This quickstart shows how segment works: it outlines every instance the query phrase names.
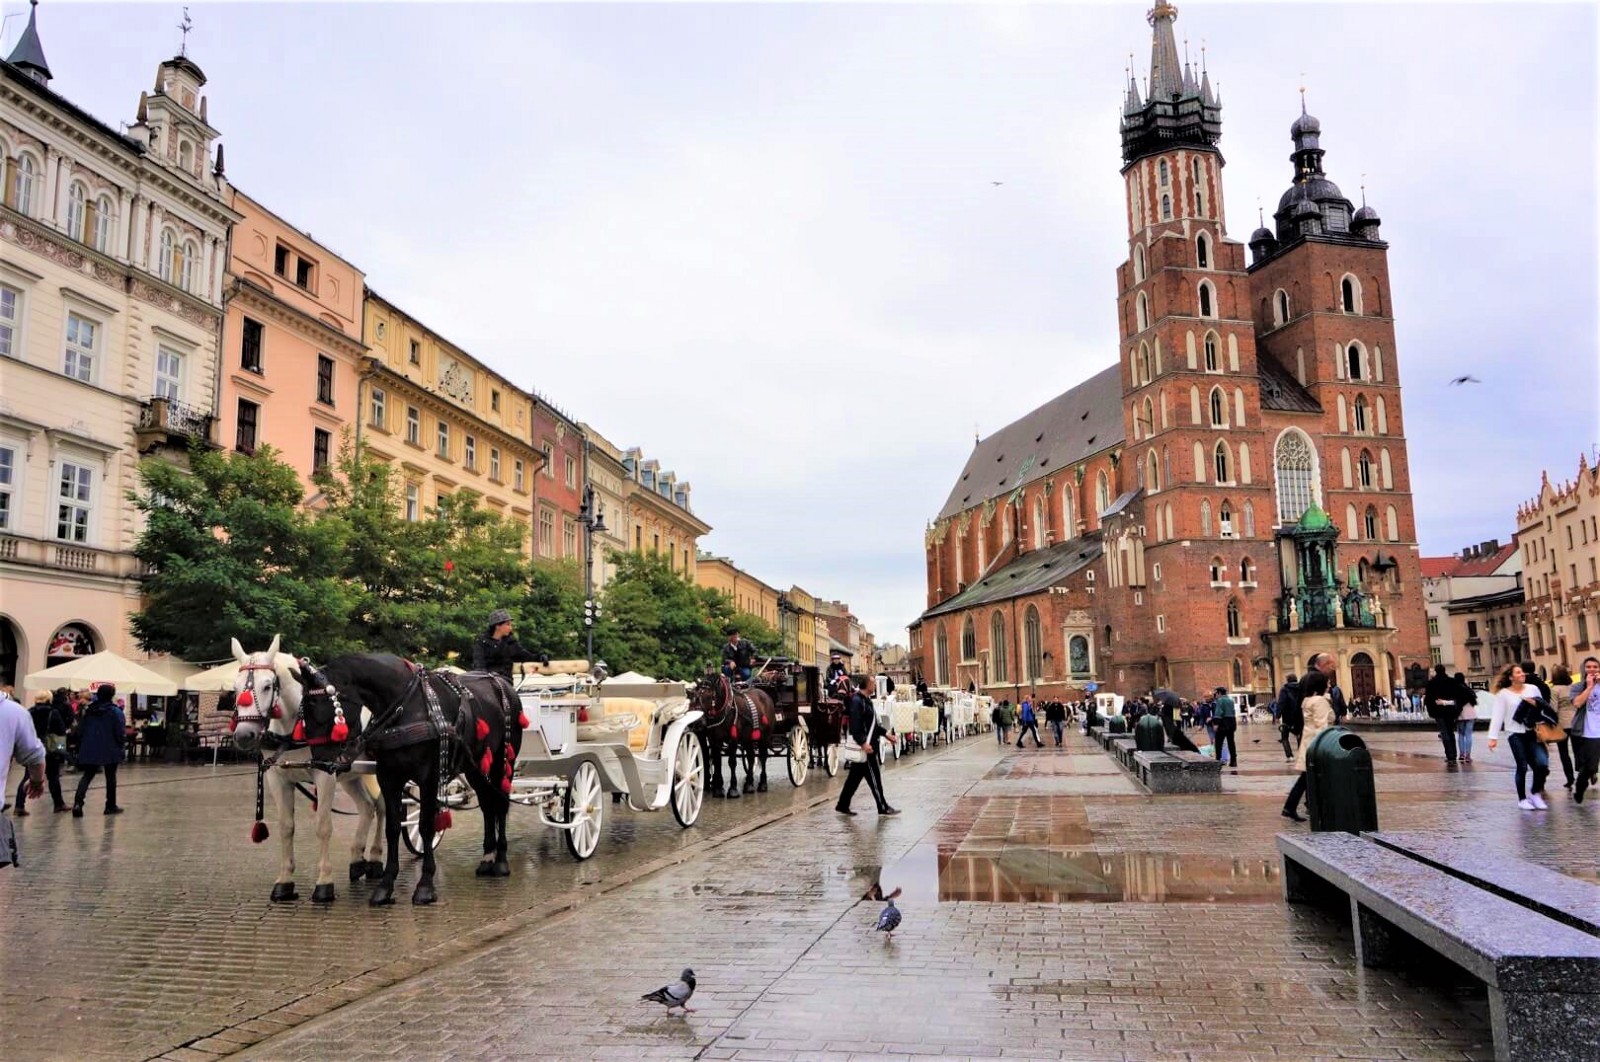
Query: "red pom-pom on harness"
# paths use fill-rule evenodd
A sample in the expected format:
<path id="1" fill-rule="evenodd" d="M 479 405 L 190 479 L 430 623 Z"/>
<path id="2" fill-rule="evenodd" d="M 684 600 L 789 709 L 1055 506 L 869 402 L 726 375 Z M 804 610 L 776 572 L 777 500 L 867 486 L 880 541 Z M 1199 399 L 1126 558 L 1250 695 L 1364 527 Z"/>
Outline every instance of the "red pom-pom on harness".
<path id="1" fill-rule="evenodd" d="M 490 727 L 487 721 L 480 718 L 476 722 L 475 730 L 477 739 L 481 741 L 487 739 L 490 733 Z"/>
<path id="2" fill-rule="evenodd" d="M 434 822 L 434 829 L 436 833 L 442 832 L 451 828 L 453 824 L 453 819 L 452 812 L 447 809 L 437 811 Z"/>
<path id="3" fill-rule="evenodd" d="M 335 721 L 331 729 L 331 741 L 337 743 L 344 743 L 349 737 L 349 728 L 340 709 L 336 714 Z"/>
<path id="4" fill-rule="evenodd" d="M 297 720 L 293 729 L 292 735 L 292 739 L 297 742 L 301 742 L 305 741 L 305 733 L 303 720 Z"/>
<path id="5" fill-rule="evenodd" d="M 231 734 L 237 731 L 238 721 L 237 717 L 232 717 L 229 722 L 229 730 Z"/>
<path id="6" fill-rule="evenodd" d="M 492 768 L 492 752 L 486 749 L 483 753 L 479 764 L 481 773 L 486 777 L 488 777 Z"/>
<path id="7" fill-rule="evenodd" d="M 751 733 L 752 740 L 761 740 L 761 731 L 758 729 L 754 729 Z"/>
<path id="8" fill-rule="evenodd" d="M 513 784 L 511 772 L 508 770 L 501 782 L 501 787 L 503 792 L 508 795 L 511 793 Z"/>
<path id="9" fill-rule="evenodd" d="M 250 836 L 252 843 L 258 844 L 264 842 L 269 836 L 270 832 L 266 822 L 258 820 L 251 826 Z"/>
<path id="10" fill-rule="evenodd" d="M 530 725 L 529 719 L 525 712 L 520 712 L 516 723 L 520 729 L 527 729 Z"/>
<path id="11" fill-rule="evenodd" d="M 736 725 L 730 728 L 730 736 L 734 739 L 738 739 L 739 735 L 739 729 Z"/>
<path id="12" fill-rule="evenodd" d="M 253 696 L 251 690 L 247 689 L 239 693 L 236 699 L 236 704 L 241 707 L 250 707 L 253 703 Z"/>

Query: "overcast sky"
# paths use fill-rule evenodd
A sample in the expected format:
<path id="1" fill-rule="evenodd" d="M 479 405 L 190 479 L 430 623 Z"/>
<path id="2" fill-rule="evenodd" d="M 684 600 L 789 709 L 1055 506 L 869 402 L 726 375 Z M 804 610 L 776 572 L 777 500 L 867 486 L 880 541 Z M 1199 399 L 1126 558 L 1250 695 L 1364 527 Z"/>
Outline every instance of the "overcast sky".
<path id="1" fill-rule="evenodd" d="M 232 181 L 364 269 L 371 285 L 496 369 L 542 393 L 622 446 L 637 445 L 693 483 L 695 510 L 716 528 L 704 544 L 771 584 L 848 600 L 881 641 L 898 640 L 925 603 L 923 527 L 941 506 L 973 443 L 1117 358 L 1114 269 L 1126 255 L 1117 124 L 1127 55 L 1147 74 L 1150 42 L 1143 1 L 1085 6 L 194 4 L 189 55 L 203 66 Z M 1536 493 L 1542 469 L 1565 479 L 1600 438 L 1596 249 L 1596 9 L 1592 4 L 1212 4 L 1191 0 L 1176 25 L 1222 92 L 1228 234 L 1243 240 L 1290 182 L 1288 134 L 1303 77 L 1332 178 L 1356 201 L 1363 179 L 1390 246 L 1399 359 L 1422 552 L 1432 555 L 1514 532 L 1514 506 Z M 110 123 L 129 120 L 160 59 L 175 52 L 180 5 L 45 3 L 39 23 L 56 90 Z M 1463 372 L 1483 385 L 1448 387 Z"/>

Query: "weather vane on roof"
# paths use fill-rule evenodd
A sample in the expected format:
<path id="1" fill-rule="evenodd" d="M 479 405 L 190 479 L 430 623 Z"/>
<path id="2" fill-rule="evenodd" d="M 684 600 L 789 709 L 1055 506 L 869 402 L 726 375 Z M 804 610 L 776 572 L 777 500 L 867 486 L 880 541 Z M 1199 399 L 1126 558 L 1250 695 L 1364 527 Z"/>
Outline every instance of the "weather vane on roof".
<path id="1" fill-rule="evenodd" d="M 179 56 L 186 56 L 187 35 L 191 32 L 193 23 L 189 15 L 189 11 L 188 7 L 183 7 L 183 20 L 178 26 L 182 35 Z"/>

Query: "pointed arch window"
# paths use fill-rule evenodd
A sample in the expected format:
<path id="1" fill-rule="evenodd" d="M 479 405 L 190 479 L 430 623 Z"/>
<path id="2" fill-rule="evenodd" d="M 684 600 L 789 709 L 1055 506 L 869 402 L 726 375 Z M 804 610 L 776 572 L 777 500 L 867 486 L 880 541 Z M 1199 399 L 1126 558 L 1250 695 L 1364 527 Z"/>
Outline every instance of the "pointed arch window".
<path id="1" fill-rule="evenodd" d="M 1256 533 L 1254 511 L 1252 502 L 1248 501 L 1244 503 L 1243 515 L 1244 529 L 1243 534 L 1245 538 L 1254 538 Z"/>
<path id="2" fill-rule="evenodd" d="M 1238 600 L 1230 597 L 1227 607 L 1227 637 L 1231 639 L 1240 638 L 1242 629 L 1240 608 Z"/>
<path id="3" fill-rule="evenodd" d="M 1137 294 L 1135 302 L 1136 306 L 1136 321 L 1137 329 L 1141 332 L 1149 328 L 1149 319 L 1148 302 L 1146 294 L 1142 291 Z"/>
<path id="4" fill-rule="evenodd" d="M 1210 318 L 1216 316 L 1215 298 L 1213 288 L 1209 281 L 1202 281 L 1199 286 L 1199 316 Z"/>
<path id="5" fill-rule="evenodd" d="M 1063 541 L 1068 541 L 1075 537 L 1076 527 L 1072 493 L 1072 488 L 1066 487 L 1061 491 L 1062 497 L 1062 531 Z"/>
<path id="6" fill-rule="evenodd" d="M 181 252 L 181 259 L 178 263 L 177 276 L 175 283 L 186 291 L 193 291 L 199 253 L 197 244 L 193 241 L 184 241 Z"/>
<path id="7" fill-rule="evenodd" d="M 1209 404 L 1211 421 L 1211 427 L 1227 427 L 1227 402 L 1221 387 L 1214 387 L 1210 394 Z"/>
<path id="8" fill-rule="evenodd" d="M 1245 667 L 1242 658 L 1234 657 L 1232 663 L 1232 669 L 1233 685 L 1235 689 L 1242 689 L 1245 684 Z"/>
<path id="9" fill-rule="evenodd" d="M 1274 458 L 1276 478 L 1279 523 L 1285 525 L 1295 523 L 1314 502 L 1315 458 L 1308 438 L 1297 429 L 1289 429 L 1282 434 L 1277 443 Z"/>
<path id="10" fill-rule="evenodd" d="M 1159 185 L 1164 188 L 1168 187 L 1170 183 L 1170 174 L 1168 162 L 1163 158 L 1158 164 Z"/>
<path id="11" fill-rule="evenodd" d="M 1240 562 L 1240 581 L 1241 585 L 1254 584 L 1256 580 L 1256 575 L 1255 566 L 1252 560 L 1248 557 L 1243 557 Z"/>
<path id="12" fill-rule="evenodd" d="M 949 687 L 950 679 L 947 632 L 945 627 L 941 624 L 936 633 L 935 642 L 935 668 L 936 682 L 941 686 Z"/>
<path id="13" fill-rule="evenodd" d="M 1154 414 L 1154 403 L 1149 397 L 1145 397 L 1143 404 L 1143 429 L 1146 436 L 1153 435 L 1155 431 Z"/>
<path id="14" fill-rule="evenodd" d="M 1218 346 L 1218 338 L 1215 333 L 1207 332 L 1204 341 L 1204 356 L 1205 372 L 1221 372 Z"/>
<path id="15" fill-rule="evenodd" d="M 1364 354 L 1359 344 L 1352 341 L 1346 348 L 1346 373 L 1349 380 L 1357 381 L 1366 379 Z"/>
<path id="16" fill-rule="evenodd" d="M 1230 455 L 1227 443 L 1219 440 L 1214 450 L 1214 464 L 1215 480 L 1218 484 L 1231 482 Z"/>
<path id="17" fill-rule="evenodd" d="M 1136 244 L 1134 250 L 1134 261 L 1133 259 L 1135 281 L 1140 282 L 1144 281 L 1146 274 L 1146 264 L 1145 255 L 1142 245 Z"/>
<path id="18" fill-rule="evenodd" d="M 962 662 L 972 662 L 978 659 L 975 623 L 970 614 L 964 621 L 961 638 L 960 649 Z"/>
<path id="19" fill-rule="evenodd" d="M 1287 292 L 1279 288 L 1274 294 L 1274 324 L 1280 326 L 1288 322 L 1290 317 L 1289 298 Z"/>
<path id="20" fill-rule="evenodd" d="M 1363 517 L 1363 537 L 1369 540 L 1376 540 L 1378 536 L 1378 517 L 1375 507 L 1369 506 Z"/>
<path id="21" fill-rule="evenodd" d="M 1387 539 L 1392 542 L 1399 540 L 1398 514 L 1396 508 L 1392 505 L 1387 507 L 1386 512 Z"/>
<path id="22" fill-rule="evenodd" d="M 1033 513 L 1033 541 L 1035 549 L 1044 549 L 1048 544 L 1048 534 L 1046 510 L 1043 495 L 1041 494 L 1035 498 Z"/>
<path id="23" fill-rule="evenodd" d="M 1003 613 L 996 611 L 991 617 L 990 642 L 991 675 L 993 683 L 1003 683 L 1008 681 L 1008 675 L 1006 644 L 1006 633 Z"/>
<path id="24" fill-rule="evenodd" d="M 1209 568 L 1210 572 L 1210 582 L 1214 585 L 1222 584 L 1225 580 L 1225 566 L 1220 556 L 1215 556 L 1211 559 Z"/>
<path id="25" fill-rule="evenodd" d="M 1359 283 L 1353 276 L 1347 274 L 1341 279 L 1340 287 L 1341 307 L 1344 313 L 1360 315 L 1361 311 L 1361 293 Z"/>
<path id="26" fill-rule="evenodd" d="M 1358 459 L 1358 478 L 1360 486 L 1364 489 L 1371 489 L 1373 485 L 1373 462 L 1371 453 L 1366 450 L 1362 450 Z"/>
<path id="27" fill-rule="evenodd" d="M 1234 526 L 1233 515 L 1230 504 L 1224 500 L 1219 511 L 1219 532 L 1222 537 L 1229 538 L 1234 537 Z"/>
<path id="28" fill-rule="evenodd" d="M 1364 396 L 1358 395 L 1355 400 L 1353 407 L 1353 428 L 1356 433 L 1366 433 L 1369 429 L 1368 406 Z"/>
<path id="29" fill-rule="evenodd" d="M 1211 537 L 1212 533 L 1212 511 L 1209 500 L 1202 499 L 1200 510 L 1201 530 L 1201 537 Z"/>
<path id="30" fill-rule="evenodd" d="M 1109 489 L 1109 482 L 1106 472 L 1102 470 L 1097 474 L 1096 501 L 1096 513 L 1097 517 L 1103 514 L 1106 509 L 1110 507 L 1111 499 Z"/>
<path id="31" fill-rule="evenodd" d="M 1161 198 L 1161 208 L 1162 220 L 1171 220 L 1172 215 L 1170 194 L 1163 194 Z"/>
<path id="32" fill-rule="evenodd" d="M 1024 638 L 1026 669 L 1026 681 L 1031 683 L 1039 681 L 1043 677 L 1042 654 L 1042 630 L 1038 609 L 1030 604 L 1027 610 L 1024 621 Z"/>
<path id="33" fill-rule="evenodd" d="M 1202 232 L 1197 236 L 1196 249 L 1197 267 L 1204 269 L 1210 268 L 1210 241 L 1206 233 Z"/>
<path id="34" fill-rule="evenodd" d="M 1138 356 L 1138 376 L 1140 385 L 1148 384 L 1151 379 L 1151 366 L 1150 349 L 1147 344 L 1141 343 Z"/>
<path id="35" fill-rule="evenodd" d="M 1159 467 L 1155 451 L 1152 449 L 1147 453 L 1145 483 L 1146 490 L 1151 493 L 1159 492 L 1160 485 Z"/>

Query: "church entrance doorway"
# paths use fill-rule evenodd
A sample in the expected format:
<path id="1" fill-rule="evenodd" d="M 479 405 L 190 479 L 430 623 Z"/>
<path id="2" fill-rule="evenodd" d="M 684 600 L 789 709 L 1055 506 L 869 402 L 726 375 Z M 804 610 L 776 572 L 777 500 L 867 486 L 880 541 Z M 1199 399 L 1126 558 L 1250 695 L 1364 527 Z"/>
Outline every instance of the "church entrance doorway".
<path id="1" fill-rule="evenodd" d="M 1352 655 L 1350 663 L 1351 679 L 1351 695 L 1353 699 L 1362 700 L 1372 697 L 1376 691 L 1374 662 L 1371 657 L 1362 651 Z"/>

